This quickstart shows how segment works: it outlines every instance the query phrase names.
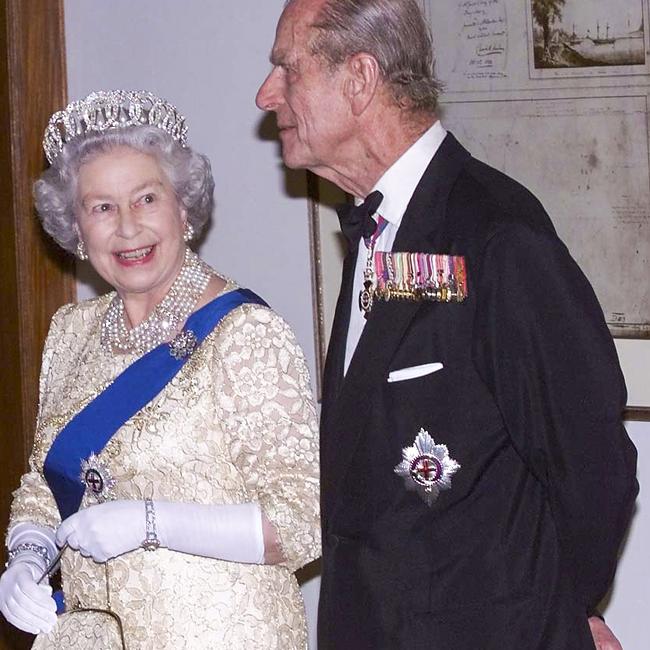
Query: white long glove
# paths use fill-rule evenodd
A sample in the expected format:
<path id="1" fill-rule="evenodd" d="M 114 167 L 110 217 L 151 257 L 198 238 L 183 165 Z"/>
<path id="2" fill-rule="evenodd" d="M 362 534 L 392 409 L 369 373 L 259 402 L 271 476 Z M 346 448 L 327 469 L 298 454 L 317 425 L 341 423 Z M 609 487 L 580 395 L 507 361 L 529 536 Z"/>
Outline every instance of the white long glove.
<path id="1" fill-rule="evenodd" d="M 156 531 L 161 546 L 180 552 L 243 563 L 261 564 L 264 560 L 264 542 L 261 510 L 258 504 L 252 503 L 226 505 L 155 501 L 154 506 Z M 145 509 L 143 501 L 119 500 L 88 507 L 68 517 L 57 530 L 56 541 L 61 547 L 66 542 L 74 549 L 98 562 L 103 562 L 140 547 L 145 537 Z"/>
<path id="2" fill-rule="evenodd" d="M 34 634 L 50 631 L 57 622 L 56 604 L 52 596 L 52 590 L 48 582 L 38 585 L 37 581 L 46 568 L 46 561 L 37 554 L 30 551 L 23 551 L 11 561 L 10 565 L 0 578 L 0 610 L 10 624 L 24 631 Z M 46 528 L 28 523 L 19 523 L 9 531 L 7 547 L 12 550 L 25 543 L 32 543 L 46 548 L 52 559 L 56 553 L 53 532 Z"/>

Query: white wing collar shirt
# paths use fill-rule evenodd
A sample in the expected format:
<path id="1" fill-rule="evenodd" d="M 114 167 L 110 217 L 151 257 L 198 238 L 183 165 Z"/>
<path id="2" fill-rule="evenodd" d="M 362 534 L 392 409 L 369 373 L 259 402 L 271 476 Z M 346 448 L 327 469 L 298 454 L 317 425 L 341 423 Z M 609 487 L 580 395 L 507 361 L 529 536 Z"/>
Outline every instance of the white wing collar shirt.
<path id="1" fill-rule="evenodd" d="M 375 251 L 390 251 L 392 247 L 403 216 L 413 194 L 427 167 L 443 141 L 447 132 L 437 120 L 383 175 L 373 189 L 381 192 L 384 197 L 378 212 L 388 223 L 377 239 L 375 245 Z M 367 254 L 366 246 L 362 237 L 359 243 L 354 276 L 350 321 L 347 337 L 344 371 L 346 373 L 364 328 L 366 320 L 356 298 L 363 287 L 363 275 Z M 355 204 L 361 203 L 364 198 L 355 198 Z"/>

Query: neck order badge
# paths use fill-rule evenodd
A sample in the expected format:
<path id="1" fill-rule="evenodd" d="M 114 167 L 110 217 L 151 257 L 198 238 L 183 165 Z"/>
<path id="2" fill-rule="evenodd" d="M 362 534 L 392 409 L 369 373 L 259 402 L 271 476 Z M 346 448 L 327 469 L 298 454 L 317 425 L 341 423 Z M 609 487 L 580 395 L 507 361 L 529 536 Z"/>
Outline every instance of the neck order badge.
<path id="1" fill-rule="evenodd" d="M 376 224 L 373 219 L 374 231 L 370 237 L 364 237 L 364 242 L 367 249 L 367 258 L 363 276 L 363 288 L 360 292 L 359 297 L 359 306 L 367 319 L 372 308 L 376 286 L 375 268 L 373 262 L 374 258 L 373 255 L 376 242 L 388 223 L 383 217 L 379 216 Z"/>

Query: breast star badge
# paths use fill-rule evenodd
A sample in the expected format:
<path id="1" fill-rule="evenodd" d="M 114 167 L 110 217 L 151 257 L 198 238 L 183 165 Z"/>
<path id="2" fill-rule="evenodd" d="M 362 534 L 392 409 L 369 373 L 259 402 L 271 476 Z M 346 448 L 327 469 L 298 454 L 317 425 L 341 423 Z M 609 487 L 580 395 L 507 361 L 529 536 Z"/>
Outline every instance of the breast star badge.
<path id="1" fill-rule="evenodd" d="M 86 488 L 86 493 L 91 495 L 97 503 L 102 503 L 108 500 L 113 500 L 115 496 L 114 490 L 116 482 L 112 476 L 106 463 L 92 452 L 87 459 L 82 462 L 80 478 L 81 482 L 85 484 Z"/>
<path id="2" fill-rule="evenodd" d="M 414 444 L 402 450 L 403 461 L 394 468 L 395 473 L 404 478 L 406 489 L 417 492 L 429 508 L 437 499 L 441 490 L 449 490 L 451 486 L 451 478 L 461 467 L 459 463 L 450 457 L 447 446 L 443 444 L 437 444 L 427 431 L 421 428 L 415 439 Z"/>

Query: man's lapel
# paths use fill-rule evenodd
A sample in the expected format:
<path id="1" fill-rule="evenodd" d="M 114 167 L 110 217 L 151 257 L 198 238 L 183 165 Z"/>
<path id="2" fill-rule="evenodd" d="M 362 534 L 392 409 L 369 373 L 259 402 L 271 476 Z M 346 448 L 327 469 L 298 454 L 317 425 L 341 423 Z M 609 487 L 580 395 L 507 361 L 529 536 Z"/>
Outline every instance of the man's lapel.
<path id="1" fill-rule="evenodd" d="M 376 302 L 343 380 L 343 366 L 351 300 L 355 255 L 348 255 L 344 269 L 341 293 L 339 297 L 326 368 L 326 383 L 331 385 L 324 398 L 323 444 L 327 451 L 322 457 L 325 476 L 336 474 L 335 480 L 324 493 L 325 505 L 333 506 L 336 501 L 336 494 L 327 494 L 343 485 L 343 477 L 354 454 L 363 426 L 362 420 L 368 417 L 374 400 L 373 390 L 386 379 L 391 359 L 411 321 L 423 303 L 417 302 L 388 303 Z M 447 198 L 464 162 L 470 156 L 449 133 L 422 177 L 407 208 L 393 246 L 393 251 L 448 252 L 435 249 L 441 245 L 437 236 L 446 213 Z"/>
<path id="2" fill-rule="evenodd" d="M 347 253 L 343 263 L 342 280 L 331 331 L 324 370 L 323 383 L 323 409 L 328 410 L 335 404 L 342 385 L 347 335 L 350 318 L 350 308 L 353 288 L 355 263 L 357 254 L 356 249 Z"/>

